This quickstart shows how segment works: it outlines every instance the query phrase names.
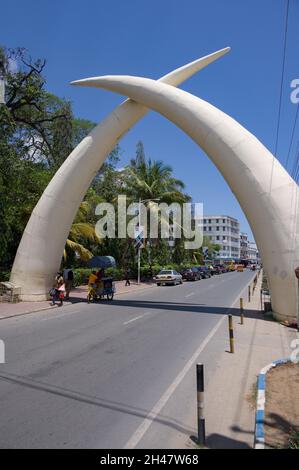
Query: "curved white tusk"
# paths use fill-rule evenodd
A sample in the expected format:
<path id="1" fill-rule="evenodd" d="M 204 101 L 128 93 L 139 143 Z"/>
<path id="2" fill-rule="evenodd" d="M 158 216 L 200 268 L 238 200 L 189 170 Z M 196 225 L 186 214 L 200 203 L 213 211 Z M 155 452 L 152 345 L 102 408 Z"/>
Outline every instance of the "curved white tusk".
<path id="1" fill-rule="evenodd" d="M 203 57 L 185 65 L 164 76 L 156 81 L 166 83 L 173 86 L 177 86 L 189 78 L 194 74 L 207 66 L 230 51 L 231 49 L 230 47 L 226 47 L 206 56 Z M 96 86 L 96 82 L 101 77 L 91 77 L 88 78 L 72 81 L 70 85 L 91 87 Z"/>
<path id="2" fill-rule="evenodd" d="M 91 131 L 72 152 L 51 180 L 33 211 L 23 234 L 14 262 L 10 280 L 16 285 L 21 286 L 22 292 L 21 296 L 23 300 L 39 300 L 46 299 L 47 293 L 52 285 L 55 273 L 59 268 L 67 236 L 79 206 L 90 184 L 107 156 L 115 146 L 118 140 L 140 119 L 147 113 L 147 108 L 130 100 L 127 100 L 120 105 Z M 179 84 L 215 60 L 227 53 L 231 48 L 226 48 L 183 66 L 159 79 L 174 86 Z"/>
<path id="3" fill-rule="evenodd" d="M 272 298 L 272 305 L 277 317 L 294 321 L 297 316 L 297 284 L 293 270 L 299 264 L 298 213 L 298 186 L 279 162 L 260 141 L 231 117 L 205 101 L 186 92 L 165 84 L 141 77 L 115 76 L 106 76 L 93 81 L 93 86 L 116 92 L 128 96 L 135 101 L 155 110 L 173 122 L 190 136 L 208 155 L 225 178 L 238 200 L 252 228 L 268 276 Z"/>

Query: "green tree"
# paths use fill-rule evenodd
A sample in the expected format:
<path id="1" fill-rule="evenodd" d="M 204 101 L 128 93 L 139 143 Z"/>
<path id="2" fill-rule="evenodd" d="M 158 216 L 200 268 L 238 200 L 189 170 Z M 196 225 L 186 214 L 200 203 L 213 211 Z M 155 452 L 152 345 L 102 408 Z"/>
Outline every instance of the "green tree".
<path id="1" fill-rule="evenodd" d="M 181 204 L 190 200 L 189 196 L 183 192 L 185 185 L 180 179 L 175 178 L 171 166 L 165 164 L 161 161 L 154 161 L 145 159 L 143 146 L 139 142 L 138 151 L 135 160 L 131 161 L 130 165 L 124 169 L 123 174 L 124 185 L 123 190 L 128 198 L 128 202 L 133 202 L 144 201 L 145 206 L 149 209 L 153 206 L 153 201 L 163 202 L 170 204 L 175 202 Z M 159 239 L 151 240 L 148 231 L 146 249 L 143 251 L 144 255 L 142 260 L 147 258 L 150 265 L 154 263 L 167 263 L 171 261 L 171 252 L 167 241 Z M 148 229 L 149 227 L 149 210 L 148 212 Z"/>
<path id="2" fill-rule="evenodd" d="M 42 60 L 33 61 L 25 49 L 5 49 L 0 46 L 0 77 L 4 78 L 5 84 L 5 103 L 0 105 L 0 261 L 0 269 L 10 269 L 23 231 L 33 209 L 45 188 L 57 169 L 64 161 L 75 145 L 93 128 L 94 124 L 87 120 L 74 119 L 70 103 L 66 100 L 57 97 L 46 90 L 43 73 L 46 62 Z"/>
<path id="3" fill-rule="evenodd" d="M 208 236 L 204 236 L 203 239 L 203 244 L 202 246 L 208 249 L 208 251 L 207 255 L 209 259 L 213 259 L 215 256 L 215 254 L 219 252 L 221 248 L 222 247 L 218 244 L 215 244 L 211 242 L 210 238 Z M 202 253 L 202 249 L 201 247 L 201 251 Z"/>
<path id="4" fill-rule="evenodd" d="M 72 145 L 74 149 L 92 130 L 96 125 L 94 122 L 85 119 L 73 118 L 72 121 Z"/>
<path id="5" fill-rule="evenodd" d="M 75 255 L 83 261 L 88 261 L 93 255 L 91 251 L 85 246 L 86 242 L 90 242 L 91 244 L 100 243 L 100 240 L 96 234 L 94 224 L 90 223 L 88 219 L 92 212 L 92 206 L 86 201 L 82 202 L 78 211 L 74 222 L 72 225 L 68 238 L 66 242 L 66 246 L 64 252 L 64 259 L 66 262 L 69 258 L 73 259 Z"/>

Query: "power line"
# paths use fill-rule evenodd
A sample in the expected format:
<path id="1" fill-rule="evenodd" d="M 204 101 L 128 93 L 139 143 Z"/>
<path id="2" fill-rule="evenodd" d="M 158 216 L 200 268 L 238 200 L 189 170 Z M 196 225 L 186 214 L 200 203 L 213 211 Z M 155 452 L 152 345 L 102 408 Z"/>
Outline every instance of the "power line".
<path id="1" fill-rule="evenodd" d="M 296 169 L 293 177 L 296 182 L 298 183 L 299 175 L 299 148 L 297 154 L 295 158 L 296 158 Z"/>
<path id="2" fill-rule="evenodd" d="M 288 152 L 285 166 L 287 170 L 290 155 L 293 143 L 294 136 L 297 122 L 299 106 L 299 103 L 297 106 L 295 117 L 293 128 L 291 136 L 291 139 Z"/>
<path id="3" fill-rule="evenodd" d="M 283 87 L 284 80 L 285 64 L 286 53 L 287 39 L 288 26 L 289 4 L 289 0 L 287 0 L 286 15 L 285 25 L 284 40 L 283 60 L 282 65 L 282 69 L 280 87 L 280 95 L 279 102 L 278 115 L 277 126 L 276 135 L 275 148 L 274 155 L 277 157 L 278 142 L 281 118 L 281 107 L 282 103 Z"/>
<path id="4" fill-rule="evenodd" d="M 299 163 L 299 157 L 298 159 L 299 151 L 299 141 L 298 141 L 294 159 L 293 166 L 291 174 L 291 175 L 295 180 L 295 176 L 297 169 L 297 167 Z"/>
<path id="5" fill-rule="evenodd" d="M 287 0 L 286 14 L 284 34 L 284 41 L 283 54 L 282 67 L 280 83 L 280 91 L 277 122 L 276 137 L 275 142 L 274 155 L 272 161 L 270 180 L 269 193 L 270 196 L 272 189 L 273 176 L 275 157 L 277 158 L 278 143 L 281 117 L 281 108 L 282 102 L 283 88 L 285 68 L 286 49 L 287 41 L 288 24 L 289 6 L 289 0 Z"/>

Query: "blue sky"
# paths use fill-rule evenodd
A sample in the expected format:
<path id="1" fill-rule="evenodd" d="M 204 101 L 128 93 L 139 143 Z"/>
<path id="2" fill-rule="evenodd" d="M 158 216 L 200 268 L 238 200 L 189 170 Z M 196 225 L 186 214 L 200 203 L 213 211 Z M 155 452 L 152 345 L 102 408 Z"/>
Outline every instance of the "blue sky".
<path id="1" fill-rule="evenodd" d="M 210 102 L 232 116 L 252 132 L 273 152 L 275 144 L 282 61 L 285 17 L 287 0 L 147 0 L 87 0 L 83 2 L 75 0 L 15 0 L 1 5 L 1 17 L 0 43 L 7 47 L 25 46 L 34 58 L 41 57 L 48 59 L 45 71 L 48 89 L 59 96 L 71 99 L 76 116 L 98 122 L 122 101 L 122 97 L 102 90 L 73 87 L 69 86 L 70 81 L 86 77 L 110 74 L 127 74 L 144 76 L 155 79 L 181 65 L 226 46 L 231 46 L 231 52 L 184 83 L 182 88 Z M 157 113 L 151 111 L 121 142 L 124 163 L 135 154 L 137 140 L 143 140 L 146 155 L 154 159 L 161 159 L 172 165 L 176 176 L 184 180 L 195 202 L 204 202 L 204 213 L 228 214 L 239 219 L 243 230 L 251 232 L 245 217 L 230 189 L 218 171 L 201 150 L 181 131 Z M 299 77 L 299 1 L 290 0 L 287 49 L 278 155 L 282 163 L 286 161 L 296 107 L 290 100 L 290 81 Z M 297 128 L 290 160 L 291 169 L 298 140 Z"/>

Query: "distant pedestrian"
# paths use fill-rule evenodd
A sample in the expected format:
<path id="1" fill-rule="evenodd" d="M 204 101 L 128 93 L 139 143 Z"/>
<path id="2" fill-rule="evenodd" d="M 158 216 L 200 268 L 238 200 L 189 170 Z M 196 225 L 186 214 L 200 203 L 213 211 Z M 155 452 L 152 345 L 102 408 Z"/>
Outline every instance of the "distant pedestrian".
<path id="1" fill-rule="evenodd" d="M 72 269 L 65 269 L 63 273 L 63 277 L 65 286 L 65 299 L 68 300 L 71 289 L 73 285 L 74 275 Z"/>
<path id="2" fill-rule="evenodd" d="M 125 286 L 130 286 L 130 268 L 127 268 L 125 272 L 125 279 L 126 281 Z"/>

